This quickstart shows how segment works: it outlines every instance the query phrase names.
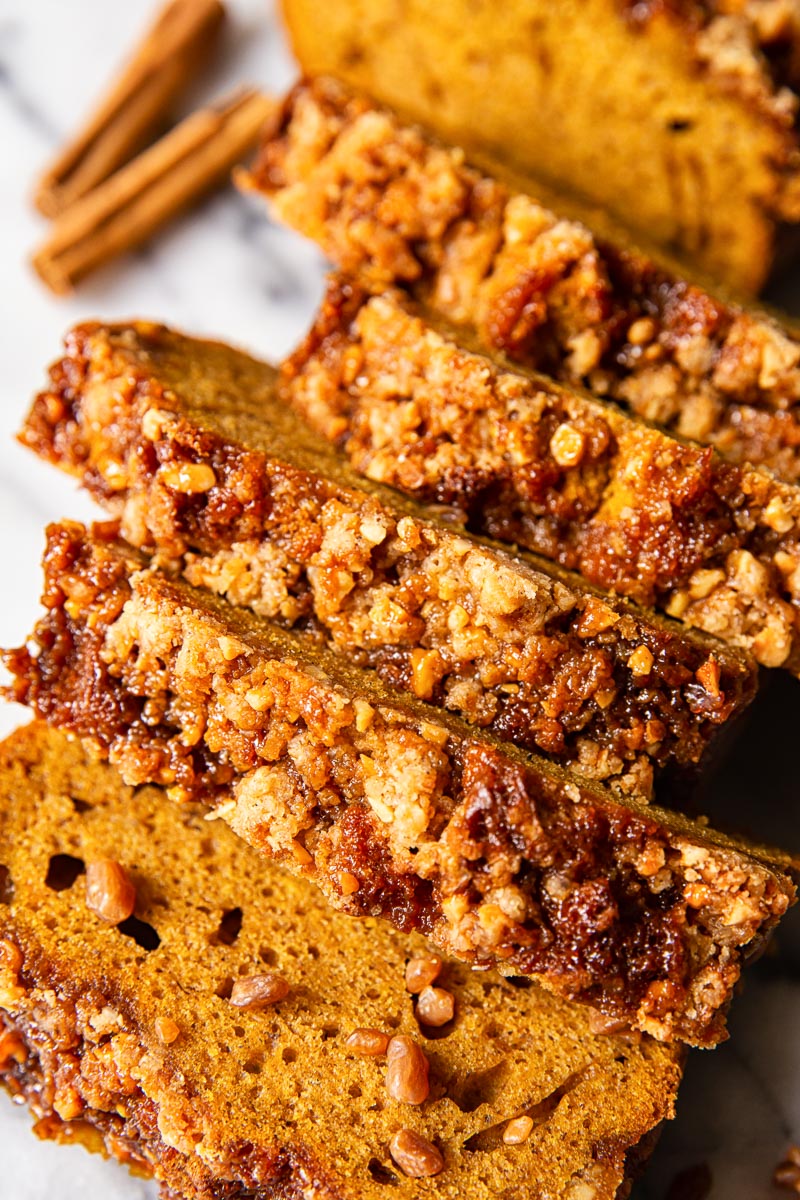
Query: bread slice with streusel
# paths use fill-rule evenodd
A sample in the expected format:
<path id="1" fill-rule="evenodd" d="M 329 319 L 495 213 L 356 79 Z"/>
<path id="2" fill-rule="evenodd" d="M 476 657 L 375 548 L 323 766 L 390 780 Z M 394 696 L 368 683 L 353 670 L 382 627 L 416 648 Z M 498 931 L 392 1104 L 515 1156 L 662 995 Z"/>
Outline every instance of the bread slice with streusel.
<path id="1" fill-rule="evenodd" d="M 37 397 L 23 429 L 22 440 L 41 456 L 76 474 L 98 500 L 122 518 L 123 533 L 136 545 L 179 558 L 186 578 L 287 627 L 312 628 L 355 662 L 375 668 L 383 679 L 501 736 L 630 791 L 648 795 L 654 770 L 670 763 L 694 765 L 721 726 L 744 707 L 755 692 L 755 665 L 735 649 L 597 590 L 539 558 L 517 556 L 465 534 L 441 507 L 423 506 L 361 476 L 277 394 L 274 369 L 224 344 L 192 338 L 141 321 L 130 325 L 81 325 L 68 334 L 64 357 L 52 367 L 50 385 Z M 336 389 L 341 373 L 340 356 L 333 352 L 327 390 Z"/>
<path id="2" fill-rule="evenodd" d="M 419 128 L 331 80 L 316 79 L 295 88 L 267 132 L 254 170 L 241 181 L 265 194 L 276 217 L 314 239 L 336 265 L 380 291 L 393 284 L 410 287 L 444 317 L 473 327 L 485 345 L 568 383 L 581 383 L 683 436 L 711 445 L 734 462 L 764 464 L 789 482 L 800 481 L 800 340 L 782 324 L 692 281 L 681 268 L 661 265 L 647 254 L 572 217 L 561 199 L 547 196 L 535 180 L 513 176 L 493 162 L 469 163 L 461 147 L 439 144 Z"/>
<path id="3" fill-rule="evenodd" d="M 101 528 L 92 536 L 76 523 L 50 527 L 45 562 L 44 613 L 27 645 L 5 656 L 15 682 L 8 692 L 52 724 L 90 739 L 131 784 L 158 782 L 174 800 L 203 800 L 250 845 L 319 883 L 333 905 L 361 917 L 382 916 L 402 930 L 423 930 L 447 952 L 471 963 L 535 977 L 546 986 L 658 1037 L 711 1045 L 725 1036 L 724 1015 L 742 968 L 795 898 L 786 856 L 745 847 L 693 822 L 566 772 L 387 685 L 308 635 L 286 630 L 157 570 Z"/>
<path id="4" fill-rule="evenodd" d="M 220 822 L 208 823 L 196 806 L 175 806 L 156 787 L 128 788 L 113 769 L 85 755 L 79 743 L 34 722 L 0 745 L 0 1078 L 12 1097 L 29 1105 L 40 1135 L 103 1150 L 160 1181 L 163 1197 L 202 1200 L 255 1196 L 270 1200 L 380 1200 L 390 1188 L 397 1197 L 490 1200 L 502 1194 L 619 1200 L 628 1194 L 629 1170 L 673 1111 L 684 1051 L 624 1030 L 613 1031 L 593 1013 L 537 988 L 435 959 L 422 937 L 395 933 L 384 923 L 353 921 L 329 909 L 313 886 L 265 862 Z M 117 924 L 104 920 L 98 863 L 133 888 L 134 913 Z M 403 1102 L 396 1063 L 404 1057 L 427 1062 L 427 1096 L 414 1104 Z M 454 1014 L 444 1025 L 426 1025 L 426 978 L 454 1004 Z"/>
<path id="5" fill-rule="evenodd" d="M 800 675 L 800 489 L 749 465 L 728 463 L 712 450 L 647 425 L 610 403 L 474 349 L 460 331 L 399 292 L 371 297 L 345 280 L 334 276 L 312 332 L 283 366 L 282 393 L 318 431 L 345 450 L 353 466 L 367 477 L 398 488 L 420 501 L 452 504 L 462 511 L 468 528 L 507 543 L 524 546 L 579 573 L 591 583 L 656 608 L 754 655 L 764 667 L 782 667 Z"/>
<path id="6" fill-rule="evenodd" d="M 419 0 L 344 0 L 321 6 L 314 0 L 281 0 L 293 48 L 306 75 L 332 74 L 371 94 L 454 142 L 493 154 L 603 208 L 651 242 L 657 242 L 740 290 L 759 291 L 775 261 L 780 265 L 783 224 L 800 220 L 800 147 L 797 124 L 800 71 L 800 14 L 796 0 L 575 0 L 505 0 L 501 13 L 493 0 L 442 0 L 434 6 Z"/>

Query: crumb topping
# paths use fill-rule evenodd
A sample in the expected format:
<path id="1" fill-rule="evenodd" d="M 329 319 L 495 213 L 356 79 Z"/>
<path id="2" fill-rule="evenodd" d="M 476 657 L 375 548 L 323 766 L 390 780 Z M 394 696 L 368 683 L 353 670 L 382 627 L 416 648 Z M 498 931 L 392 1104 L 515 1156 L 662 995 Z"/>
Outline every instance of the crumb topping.
<path id="1" fill-rule="evenodd" d="M 425 501 L 455 504 L 466 513 L 469 527 L 500 540 L 520 544 L 579 572 L 595 585 L 628 595 L 750 652 L 763 666 L 800 668 L 800 571 L 800 490 L 752 467 L 729 465 L 708 450 L 673 438 L 581 393 L 566 392 L 542 378 L 518 373 L 458 346 L 448 328 L 440 329 L 392 295 L 368 298 L 341 281 L 333 281 L 315 331 L 283 368 L 283 392 L 322 434 L 342 444 L 356 470 Z M 626 664 L 634 677 L 652 678 L 654 656 L 645 642 L 632 648 Z M 694 678 L 714 695 L 715 662 L 700 666 Z M 354 355 L 360 364 L 353 380 L 347 372 Z"/>

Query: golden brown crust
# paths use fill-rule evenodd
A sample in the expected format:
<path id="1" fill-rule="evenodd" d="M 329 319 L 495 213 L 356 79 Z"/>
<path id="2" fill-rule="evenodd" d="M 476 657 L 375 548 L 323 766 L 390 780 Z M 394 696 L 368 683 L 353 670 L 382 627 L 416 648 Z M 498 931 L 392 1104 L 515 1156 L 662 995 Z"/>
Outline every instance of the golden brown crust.
<path id="1" fill-rule="evenodd" d="M 362 97 L 353 96 L 331 80 L 318 80 L 296 88 L 263 146 L 249 183 L 269 196 L 274 213 L 318 242 L 334 263 L 378 291 L 393 283 L 411 287 L 445 318 L 474 327 L 483 343 L 522 363 L 614 399 L 680 435 L 710 444 L 731 461 L 763 464 L 791 483 L 800 480 L 800 425 L 796 416 L 800 389 L 800 344 L 773 320 L 712 295 L 629 248 L 596 238 L 584 225 L 552 212 L 516 180 L 508 185 L 465 164 L 462 150 L 444 148 Z"/>
<path id="2" fill-rule="evenodd" d="M 12 736 L 0 749 L 0 825 L 5 870 L 0 915 L 0 1077 L 12 1095 L 29 1103 L 40 1135 L 82 1142 L 156 1175 L 164 1195 L 196 1200 L 231 1200 L 254 1194 L 274 1200 L 302 1195 L 319 1200 L 378 1200 L 389 1181 L 405 1200 L 419 1195 L 418 1185 L 402 1177 L 388 1155 L 388 1141 L 402 1125 L 433 1139 L 445 1155 L 445 1171 L 425 1184 L 426 1196 L 491 1200 L 503 1187 L 536 1184 L 553 1196 L 569 1196 L 573 1181 L 592 1181 L 597 1200 L 610 1200 L 625 1175 L 626 1152 L 672 1114 L 684 1053 L 634 1034 L 592 1034 L 592 1014 L 533 987 L 521 990 L 495 976 L 448 962 L 443 978 L 456 997 L 456 1020 L 433 1040 L 421 1032 L 403 979 L 406 958 L 427 951 L 421 939 L 354 922 L 329 910 L 312 886 L 266 863 L 218 822 L 210 826 L 194 806 L 173 806 L 156 788 L 127 788 L 112 769 L 87 757 L 78 743 L 35 723 Z M 350 1032 L 366 1024 L 415 1038 L 431 1061 L 431 1096 L 415 1109 L 388 1100 L 383 1060 L 357 1058 L 345 1046 Z M 108 853 L 120 858 L 137 885 L 136 927 L 109 928 L 85 906 L 82 865 Z M 264 969 L 265 963 L 281 971 L 292 987 L 288 998 L 267 1011 L 237 1011 L 225 997 L 232 980 Z M 508 1118 L 532 1109 L 537 1121 L 526 1145 L 505 1147 L 499 1136 Z M 144 949 L 142 928 L 160 938 L 156 949 Z M 56 865 L 67 860 L 73 873 L 59 877 Z"/>
<path id="3" fill-rule="evenodd" d="M 370 298 L 334 278 L 313 332 L 283 367 L 283 395 L 326 437 L 344 447 L 356 471 L 424 500 L 453 504 L 465 511 L 468 527 L 502 541 L 524 546 L 584 575 L 590 582 L 666 612 L 751 653 L 762 665 L 800 670 L 800 490 L 763 472 L 724 462 L 709 449 L 671 437 L 582 392 L 566 391 L 541 376 L 526 374 L 458 346 L 457 332 L 394 295 Z"/>
<path id="4" fill-rule="evenodd" d="M 6 655 L 17 682 L 12 694 L 53 724 L 94 740 L 131 783 L 160 782 L 175 799 L 202 798 L 240 835 L 269 856 L 316 880 L 334 904 L 356 915 L 383 915 L 401 929 L 423 929 L 448 951 L 468 961 L 537 976 L 546 986 L 661 1036 L 711 1044 L 723 1037 L 723 1015 L 742 963 L 790 904 L 794 889 L 785 875 L 676 815 L 624 800 L 498 742 L 427 706 L 401 697 L 308 638 L 290 634 L 143 566 L 133 552 L 73 525 L 51 527 L 45 565 L 45 613 L 28 647 Z"/>
<path id="5" fill-rule="evenodd" d="M 746 705 L 756 685 L 754 666 L 731 650 L 617 600 L 597 596 L 576 578 L 550 574 L 541 560 L 520 561 L 466 537 L 435 514 L 359 477 L 275 395 L 272 369 L 229 348 L 184 337 L 165 328 L 143 325 L 118 327 L 82 326 L 68 336 L 66 357 L 51 372 L 51 387 L 35 400 L 22 439 L 40 454 L 75 472 L 102 503 L 121 515 L 128 540 L 172 556 L 183 554 L 187 579 L 289 627 L 311 627 L 387 680 L 518 743 L 579 765 L 583 771 L 645 794 L 655 765 L 696 763 L 717 729 Z"/>

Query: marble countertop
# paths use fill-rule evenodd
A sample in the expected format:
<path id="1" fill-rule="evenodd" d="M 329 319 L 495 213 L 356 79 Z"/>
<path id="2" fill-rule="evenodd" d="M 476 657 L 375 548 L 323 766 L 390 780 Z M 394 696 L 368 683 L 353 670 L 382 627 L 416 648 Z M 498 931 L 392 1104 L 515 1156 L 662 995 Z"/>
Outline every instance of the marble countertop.
<path id="1" fill-rule="evenodd" d="M 77 319 L 143 316 L 175 324 L 189 332 L 223 337 L 268 358 L 282 354 L 301 336 L 321 293 L 323 264 L 315 249 L 267 220 L 259 204 L 228 190 L 212 197 L 141 250 L 93 276 L 73 297 L 57 300 L 45 291 L 27 265 L 27 256 L 47 228 L 27 201 L 34 177 L 56 146 L 72 131 L 149 18 L 154 0 L 128 0 L 124 5 L 85 0 L 3 0 L 0 9 L 0 280 L 0 536 L 7 575 L 0 610 L 0 645 L 16 645 L 29 630 L 38 600 L 44 523 L 64 515 L 87 520 L 98 514 L 76 487 L 14 444 L 13 434 L 66 329 Z M 711 1166 L 713 1200 L 778 1200 L 770 1174 L 790 1143 L 800 1141 L 800 906 L 783 925 L 776 951 L 754 966 L 731 1014 L 731 1040 L 715 1052 L 691 1054 L 676 1121 L 667 1128 L 646 1177 L 634 1191 L 635 1200 L 682 1200 L 669 1190 L 677 1173 L 700 1163 Z M 800 847 L 799 780 L 786 746 L 793 746 L 800 717 L 800 684 L 776 677 L 770 684 L 705 798 L 709 810 L 746 828 L 757 819 L 759 835 Z M 0 1199 L 17 1200 L 140 1200 L 156 1197 L 156 1188 L 77 1148 L 61 1148 L 36 1141 L 27 1114 L 0 1095 Z M 223 51 L 188 104 L 207 98 L 240 81 L 251 81 L 278 91 L 293 78 L 293 68 L 281 32 L 265 0 L 228 0 L 232 16 Z M 21 709 L 0 705 L 0 736 L 27 718 Z M 800 267 L 795 285 L 790 280 L 782 297 L 800 311 Z"/>

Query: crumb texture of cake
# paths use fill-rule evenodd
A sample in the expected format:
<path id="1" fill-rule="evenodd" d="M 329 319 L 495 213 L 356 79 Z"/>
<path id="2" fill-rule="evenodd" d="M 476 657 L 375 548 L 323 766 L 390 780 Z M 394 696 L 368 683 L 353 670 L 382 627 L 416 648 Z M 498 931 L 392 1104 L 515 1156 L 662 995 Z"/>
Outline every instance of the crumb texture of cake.
<path id="1" fill-rule="evenodd" d="M 322 1200 L 377 1200 L 390 1186 L 397 1196 L 490 1200 L 504 1189 L 526 1190 L 534 1183 L 546 1196 L 608 1200 L 627 1195 L 628 1163 L 673 1112 L 684 1052 L 632 1032 L 598 1033 L 593 1013 L 538 989 L 447 961 L 438 976 L 457 999 L 453 1023 L 435 1032 L 420 1025 L 404 976 L 408 958 L 429 954 L 425 941 L 373 921 L 357 922 L 329 910 L 313 886 L 266 863 L 219 822 L 209 824 L 195 806 L 171 804 L 157 788 L 127 788 L 114 770 L 86 755 L 79 743 L 34 722 L 0 746 L 0 826 L 4 848 L 0 900 L 0 1079 L 13 1098 L 30 1106 L 39 1135 L 103 1150 L 159 1180 L 164 1197 L 304 1197 Z M 386 1056 L 360 1057 L 347 1043 L 353 1032 L 368 1027 L 414 1041 L 429 1062 L 429 1095 L 420 1106 L 393 1102 L 386 1091 Z M 136 916 L 116 928 L 102 922 L 86 905 L 83 871 L 99 855 L 118 859 L 136 884 Z M 443 1159 L 443 1170 L 420 1186 L 400 1170 L 388 1148 L 401 1130 L 427 1140 Z M 267 1009 L 235 1007 L 230 1001 L 233 985 L 269 970 L 282 974 L 288 993 Z M 511 1146 L 502 1139 L 508 1123 L 523 1116 L 533 1121 L 527 1141 Z"/>
<path id="2" fill-rule="evenodd" d="M 437 507 L 422 506 L 362 477 L 277 394 L 273 369 L 224 345 L 188 338 L 165 328 L 141 323 L 130 326 L 79 326 L 68 336 L 65 356 L 52 369 L 50 387 L 35 400 L 21 438 L 40 455 L 77 474 L 95 497 L 120 518 L 129 542 L 179 560 L 187 579 L 286 627 L 311 628 L 359 664 L 375 668 L 383 679 L 520 745 L 576 765 L 582 772 L 642 795 L 650 794 L 654 769 L 672 762 L 695 765 L 720 727 L 744 708 L 755 692 L 756 669 L 740 652 L 590 588 L 539 559 L 515 557 L 464 535 Z M 326 395 L 341 383 L 342 361 L 333 351 Z"/>
<path id="3" fill-rule="evenodd" d="M 283 366 L 283 395 L 325 436 L 344 447 L 353 466 L 369 478 L 398 488 L 423 501 L 451 504 L 464 511 L 468 527 L 499 540 L 526 547 L 580 573 L 593 584 L 662 611 L 750 653 L 764 666 L 800 671 L 800 487 L 783 483 L 766 472 L 725 462 L 706 447 L 678 440 L 583 392 L 567 391 L 541 376 L 526 374 L 459 346 L 450 328 L 391 294 L 373 297 L 334 277 L 314 330 Z"/>
<path id="4" fill-rule="evenodd" d="M 173 800 L 202 800 L 241 837 L 269 857 L 316 881 L 333 905 L 357 916 L 383 916 L 401 930 L 421 929 L 450 954 L 478 965 L 536 977 L 547 987 L 662 1038 L 712 1044 L 724 1037 L 724 1014 L 742 966 L 795 898 L 785 857 L 739 845 L 681 817 L 622 797 L 515 749 L 420 701 L 402 695 L 305 635 L 290 633 L 144 565 L 135 552 L 74 525 L 52 526 L 46 560 L 45 613 L 27 647 L 5 654 L 15 682 L 9 693 L 50 723 L 91 740 L 131 784 L 158 783 Z"/>
<path id="5" fill-rule="evenodd" d="M 294 51 L 306 75 L 334 75 L 472 152 L 487 152 L 611 213 L 649 241 L 681 255 L 744 294 L 760 291 L 780 250 L 779 227 L 800 218 L 797 133 L 798 11 L 792 0 L 769 3 L 636 3 L 626 0 L 573 0 L 554 6 L 540 1 L 505 5 L 501 23 L 491 0 L 447 0 L 431 10 L 420 0 L 410 0 L 400 8 L 386 0 L 346 0 L 320 12 L 312 0 L 282 0 Z"/>
<path id="6" fill-rule="evenodd" d="M 474 328 L 484 345 L 565 382 L 581 383 L 680 435 L 710 445 L 730 460 L 764 465 L 789 482 L 800 481 L 800 342 L 773 319 L 718 296 L 609 234 L 601 235 L 567 214 L 565 202 L 550 198 L 532 181 L 508 177 L 489 163 L 484 171 L 466 164 L 463 150 L 439 145 L 388 111 L 321 78 L 294 89 L 266 137 L 252 174 L 242 182 L 265 193 L 276 216 L 318 242 L 331 261 L 378 292 L 393 284 L 411 287 L 442 317 Z"/>

